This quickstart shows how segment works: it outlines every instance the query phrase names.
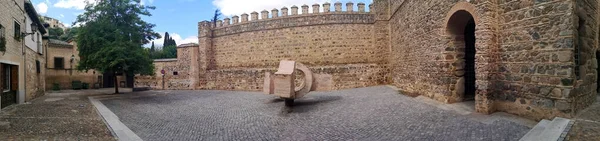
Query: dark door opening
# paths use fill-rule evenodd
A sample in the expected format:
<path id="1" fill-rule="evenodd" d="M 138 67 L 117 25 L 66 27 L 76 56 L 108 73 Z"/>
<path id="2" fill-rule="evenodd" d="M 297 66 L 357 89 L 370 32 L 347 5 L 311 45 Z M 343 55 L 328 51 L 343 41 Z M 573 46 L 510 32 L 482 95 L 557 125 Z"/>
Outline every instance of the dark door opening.
<path id="1" fill-rule="evenodd" d="M 2 88 L 0 92 L 0 100 L 1 98 L 0 104 L 1 102 L 0 108 L 3 108 L 17 103 L 18 81 L 18 66 L 14 65 L 2 64 L 1 69 L 2 76 L 0 78 L 2 78 L 0 83 L 2 84 Z"/>
<path id="2" fill-rule="evenodd" d="M 600 67 L 597 67 L 597 92 L 600 96 Z M 596 52 L 596 61 L 599 62 L 600 62 L 600 52 Z"/>
<path id="3" fill-rule="evenodd" d="M 129 88 L 133 88 L 134 86 L 134 82 L 133 84 L 134 80 L 134 74 L 132 73 L 127 73 L 126 78 L 126 87 Z"/>
<path id="4" fill-rule="evenodd" d="M 476 25 L 474 20 L 472 17 L 467 24 L 465 28 L 464 34 L 465 46 L 465 73 L 464 77 L 465 81 L 465 90 L 464 99 L 465 101 L 474 100 L 475 98 L 476 86 L 475 62 L 475 56 L 476 52 L 475 45 L 476 38 L 475 37 L 475 29 Z"/>
<path id="5" fill-rule="evenodd" d="M 110 72 L 106 72 L 108 73 L 104 73 L 103 76 L 102 83 L 103 81 L 103 88 L 113 88 L 115 86 L 114 81 L 114 74 Z"/>

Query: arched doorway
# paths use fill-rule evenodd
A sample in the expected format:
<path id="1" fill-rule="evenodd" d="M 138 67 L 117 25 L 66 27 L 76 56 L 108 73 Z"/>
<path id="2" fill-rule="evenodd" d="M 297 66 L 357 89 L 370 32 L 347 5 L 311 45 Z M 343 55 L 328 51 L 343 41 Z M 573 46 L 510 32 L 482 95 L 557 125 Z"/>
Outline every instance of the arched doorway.
<path id="1" fill-rule="evenodd" d="M 600 67 L 596 67 L 596 72 L 597 70 L 596 74 L 597 80 L 596 78 L 597 88 L 597 95 L 600 95 Z M 600 64 L 600 51 L 597 51 L 596 54 L 596 62 L 599 62 Z"/>
<path id="2" fill-rule="evenodd" d="M 475 32 L 476 24 L 474 17 L 467 11 L 463 10 L 458 10 L 452 14 L 448 21 L 447 30 L 450 36 L 451 44 L 454 49 L 456 54 L 453 61 L 454 69 L 454 75 L 459 78 L 454 85 L 455 89 L 453 93 L 457 100 L 455 101 L 470 101 L 475 100 L 476 88 L 476 58 L 475 56 L 477 51 L 475 46 L 476 40 Z"/>
<path id="3" fill-rule="evenodd" d="M 475 37 L 475 28 L 476 26 L 473 18 L 471 18 L 467 24 L 465 28 L 464 39 L 465 37 L 465 72 L 464 76 L 465 82 L 465 87 L 464 100 L 474 100 L 475 96 L 476 86 L 475 88 L 476 81 L 475 60 L 475 56 L 476 52 L 475 45 L 476 38 Z"/>

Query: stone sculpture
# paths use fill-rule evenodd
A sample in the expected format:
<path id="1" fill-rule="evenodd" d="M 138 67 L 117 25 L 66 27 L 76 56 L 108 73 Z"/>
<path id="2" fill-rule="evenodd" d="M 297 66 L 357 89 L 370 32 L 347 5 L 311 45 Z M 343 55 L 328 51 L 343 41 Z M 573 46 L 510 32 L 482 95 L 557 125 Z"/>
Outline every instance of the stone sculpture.
<path id="1" fill-rule="evenodd" d="M 266 72 L 265 77 L 263 91 L 269 95 L 273 94 L 285 100 L 285 106 L 292 106 L 295 99 L 303 97 L 311 91 L 313 83 L 313 77 L 312 73 L 309 68 L 301 63 L 293 61 L 281 60 L 279 66 L 278 71 L 273 74 Z M 301 71 L 304 75 L 304 82 L 298 87 L 296 87 L 295 82 L 295 74 L 294 74 L 297 70 Z"/>

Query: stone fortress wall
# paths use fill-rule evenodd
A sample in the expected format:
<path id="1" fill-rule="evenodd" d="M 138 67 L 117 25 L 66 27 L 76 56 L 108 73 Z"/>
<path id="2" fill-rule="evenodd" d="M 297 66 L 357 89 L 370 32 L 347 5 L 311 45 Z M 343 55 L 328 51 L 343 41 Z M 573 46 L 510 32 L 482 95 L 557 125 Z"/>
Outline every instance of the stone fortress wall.
<path id="1" fill-rule="evenodd" d="M 598 0 L 546 0 L 542 1 L 492 0 L 477 0 L 473 1 L 441 0 L 414 1 L 402 0 L 374 0 L 367 13 L 364 3 L 355 7 L 348 3 L 346 11 L 342 10 L 342 3 L 335 3 L 333 10 L 329 11 L 331 4 L 312 5 L 314 11 L 310 12 L 308 6 L 285 8 L 246 14 L 218 21 L 216 27 L 205 21 L 199 23 L 199 44 L 189 57 L 178 57 L 177 63 L 182 59 L 190 60 L 190 76 L 185 84 L 168 89 L 210 89 L 258 91 L 262 89 L 264 72 L 274 72 L 278 62 L 284 59 L 290 59 L 308 65 L 314 73 L 319 90 L 332 90 L 380 85 L 392 85 L 398 87 L 405 94 L 426 96 L 445 103 L 465 102 L 465 27 L 471 18 L 475 25 L 475 109 L 483 114 L 504 111 L 535 119 L 550 118 L 557 116 L 570 117 L 594 102 L 598 83 L 596 51 L 598 46 Z"/>
<path id="2" fill-rule="evenodd" d="M 162 81 L 161 70 L 166 70 L 165 83 L 179 83 L 181 84 L 165 85 L 165 89 L 204 89 L 243 90 L 260 91 L 262 87 L 265 72 L 274 72 L 280 60 L 285 59 L 295 60 L 310 66 L 315 75 L 315 79 L 319 80 L 319 90 L 331 90 L 371 86 L 384 84 L 386 71 L 386 57 L 379 55 L 387 51 L 386 47 L 375 45 L 376 40 L 374 24 L 374 15 L 365 10 L 367 5 L 361 3 L 357 4 L 347 3 L 345 7 L 351 7 L 342 11 L 342 3 L 313 5 L 313 10 L 308 12 L 309 8 L 306 4 L 299 8 L 295 6 L 289 8 L 275 9 L 271 11 L 262 11 L 260 15 L 255 12 L 218 21 L 216 27 L 208 22 L 199 22 L 199 37 L 200 43 L 197 48 L 198 55 L 182 49 L 195 47 L 178 47 L 178 53 L 191 54 L 190 57 L 179 56 L 177 60 L 158 60 L 155 64 L 157 73 L 154 77 L 138 76 L 136 82 L 137 86 L 149 86 L 153 88 L 162 88 Z M 191 72 L 197 72 L 198 80 L 185 79 L 181 74 L 182 71 L 190 68 L 179 69 L 177 77 L 172 74 L 182 62 L 187 62 L 179 59 L 189 59 L 197 56 L 197 63 L 186 64 L 185 68 L 196 65 L 199 67 L 191 67 L 200 70 Z"/>
<path id="3" fill-rule="evenodd" d="M 365 11 L 366 4 L 358 4 L 358 11 L 353 9 L 353 3 L 347 3 L 347 10 L 342 10 L 342 3 L 335 3 L 333 11 L 327 11 L 331 5 L 312 5 L 313 11 L 309 12 L 309 5 L 304 5 L 300 8 L 292 6 L 288 15 L 288 8 L 281 8 L 281 15 L 276 8 L 270 12 L 262 10 L 260 18 L 257 12 L 242 15 L 241 20 L 235 15 L 231 24 L 229 19 L 224 19 L 224 23 L 218 22 L 217 27 L 212 29 L 213 33 L 203 35 L 202 31 L 211 28 L 200 24 L 200 39 L 207 38 L 212 41 L 212 46 L 207 46 L 211 52 L 206 54 L 214 61 L 207 64 L 208 69 L 205 88 L 210 89 L 262 90 L 262 83 L 265 71 L 274 72 L 280 60 L 289 59 L 301 62 L 311 67 L 312 71 L 316 73 L 317 79 L 321 80 L 321 90 L 329 90 L 370 86 L 382 84 L 384 71 L 383 65 L 385 57 L 379 55 L 386 48 L 377 48 L 374 44 L 374 16 Z"/>
<path id="4" fill-rule="evenodd" d="M 460 102 L 461 95 L 460 91 L 465 92 L 461 83 L 463 73 L 460 69 L 464 67 L 464 38 L 453 34 L 455 28 L 465 25 L 457 13 L 466 12 L 474 17 L 476 24 L 476 64 L 476 108 L 478 112 L 487 113 L 498 111 L 504 111 L 536 119 L 549 118 L 556 116 L 570 117 L 593 102 L 595 98 L 597 78 L 595 59 L 597 44 L 597 1 L 573 1 L 557 0 L 535 1 L 482 1 L 460 2 L 441 0 L 431 0 L 427 1 L 390 1 L 390 13 L 382 14 L 389 18 L 392 55 L 390 63 L 392 67 L 392 84 L 407 92 L 430 97 L 437 100 L 449 103 Z M 577 46 L 578 34 L 576 19 L 576 9 L 584 9 L 585 17 L 589 19 L 584 32 L 583 46 Z M 581 53 L 581 64 L 576 64 L 576 53 Z M 386 5 L 389 1 L 378 1 Z M 578 47 L 584 51 L 577 51 Z"/>

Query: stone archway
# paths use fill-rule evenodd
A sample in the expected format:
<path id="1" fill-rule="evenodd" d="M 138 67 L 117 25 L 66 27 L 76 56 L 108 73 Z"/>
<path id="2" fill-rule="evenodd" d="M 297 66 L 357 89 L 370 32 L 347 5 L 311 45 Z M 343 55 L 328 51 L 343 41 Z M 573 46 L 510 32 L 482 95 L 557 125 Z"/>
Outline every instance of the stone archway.
<path id="1" fill-rule="evenodd" d="M 476 39 L 475 34 L 475 29 L 476 25 L 475 20 L 471 14 L 468 11 L 460 10 L 455 12 L 454 12 L 448 21 L 447 32 L 449 36 L 451 48 L 455 51 L 455 56 L 453 62 L 453 75 L 458 78 L 453 85 L 454 89 L 452 93 L 452 98 L 456 102 L 474 100 L 476 91 L 475 85 L 476 81 L 475 74 L 476 76 L 475 65 L 475 53 L 476 55 L 475 43 Z"/>
<path id="2" fill-rule="evenodd" d="M 477 97 L 478 90 L 476 86 L 476 75 L 478 71 L 476 67 L 477 62 L 475 56 L 481 52 L 477 52 L 476 45 L 478 38 L 475 34 L 477 25 L 479 24 L 479 19 L 476 12 L 475 6 L 467 2 L 458 2 L 447 14 L 445 21 L 446 36 L 449 41 L 449 48 L 452 48 L 450 54 L 454 55 L 451 60 L 446 60 L 452 63 L 452 70 L 451 74 L 454 81 L 450 81 L 451 92 L 450 103 L 477 100 L 481 100 L 481 97 Z"/>

